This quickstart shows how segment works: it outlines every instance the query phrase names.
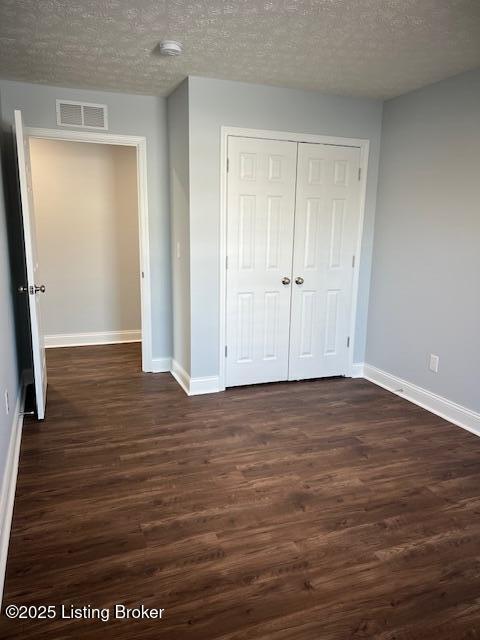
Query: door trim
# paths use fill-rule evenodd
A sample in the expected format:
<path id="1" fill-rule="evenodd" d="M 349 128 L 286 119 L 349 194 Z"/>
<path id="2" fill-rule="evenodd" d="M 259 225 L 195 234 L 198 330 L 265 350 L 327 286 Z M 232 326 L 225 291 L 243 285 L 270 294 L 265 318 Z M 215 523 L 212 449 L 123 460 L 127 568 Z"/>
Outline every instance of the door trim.
<path id="1" fill-rule="evenodd" d="M 28 137 L 66 141 L 125 146 L 132 146 L 136 148 L 139 238 L 140 277 L 141 319 L 142 366 L 144 372 L 153 372 L 152 351 L 152 329 L 151 306 L 149 222 L 147 181 L 147 167 L 146 138 L 142 137 L 105 133 L 62 130 L 30 127 L 25 127 L 25 133 Z"/>
<path id="2" fill-rule="evenodd" d="M 367 139 L 360 139 L 310 134 L 221 126 L 220 180 L 219 277 L 219 391 L 225 390 L 226 371 L 225 354 L 226 330 L 226 303 L 227 287 L 226 268 L 227 244 L 227 153 L 228 137 L 233 136 L 317 144 L 356 147 L 360 149 L 360 213 L 355 255 L 355 264 L 353 270 L 352 293 L 352 302 L 350 322 L 350 343 L 348 369 L 347 374 L 352 377 L 354 370 L 355 330 L 358 301 L 359 271 L 361 260 L 361 253 L 366 202 L 366 193 L 368 170 L 369 146 L 371 142 Z"/>

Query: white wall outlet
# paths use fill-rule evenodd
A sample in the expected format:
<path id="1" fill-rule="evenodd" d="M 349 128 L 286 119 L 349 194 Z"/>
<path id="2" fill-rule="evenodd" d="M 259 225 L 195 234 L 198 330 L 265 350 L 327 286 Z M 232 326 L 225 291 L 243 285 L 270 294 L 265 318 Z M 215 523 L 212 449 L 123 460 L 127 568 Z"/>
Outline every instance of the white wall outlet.
<path id="1" fill-rule="evenodd" d="M 5 390 L 4 394 L 5 404 L 5 409 L 6 415 L 8 415 L 10 411 L 9 398 L 8 390 Z"/>
<path id="2" fill-rule="evenodd" d="M 177 259 L 180 259 L 181 255 L 181 251 L 180 242 L 177 242 L 176 245 L 176 255 Z"/>
<path id="3" fill-rule="evenodd" d="M 439 356 L 432 354 L 430 354 L 429 367 L 430 371 L 435 372 L 433 373 L 438 373 L 439 363 Z"/>

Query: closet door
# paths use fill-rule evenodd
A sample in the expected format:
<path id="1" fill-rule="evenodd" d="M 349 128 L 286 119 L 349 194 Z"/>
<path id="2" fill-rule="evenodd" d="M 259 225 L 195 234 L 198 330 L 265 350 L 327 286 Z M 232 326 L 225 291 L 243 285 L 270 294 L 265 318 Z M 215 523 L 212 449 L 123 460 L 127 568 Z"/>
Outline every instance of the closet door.
<path id="1" fill-rule="evenodd" d="M 288 379 L 290 311 L 297 144 L 292 142 L 235 137 L 228 138 L 227 244 L 227 299 L 226 332 L 227 340 L 226 385 L 231 386 L 284 380 Z"/>
<path id="2" fill-rule="evenodd" d="M 359 170 L 360 152 L 359 148 L 301 143 L 298 150 L 298 163 L 294 245 L 289 380 L 331 376 L 348 374 L 348 350 L 353 274 L 353 261 L 359 221 Z"/>

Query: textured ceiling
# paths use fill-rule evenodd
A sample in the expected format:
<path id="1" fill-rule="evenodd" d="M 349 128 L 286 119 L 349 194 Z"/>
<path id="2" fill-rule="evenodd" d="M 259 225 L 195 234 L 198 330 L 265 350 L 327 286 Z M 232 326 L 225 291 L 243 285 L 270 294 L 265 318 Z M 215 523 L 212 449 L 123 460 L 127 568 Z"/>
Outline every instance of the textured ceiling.
<path id="1" fill-rule="evenodd" d="M 318 90 L 329 93 L 388 98 L 480 65 L 480 0 L 116 0 L 0 0 L 0 77 L 73 87 L 96 88 L 165 96 L 188 74 Z M 160 39 L 178 39 L 184 43 L 185 54 L 177 59 L 160 57 L 155 49 Z"/>

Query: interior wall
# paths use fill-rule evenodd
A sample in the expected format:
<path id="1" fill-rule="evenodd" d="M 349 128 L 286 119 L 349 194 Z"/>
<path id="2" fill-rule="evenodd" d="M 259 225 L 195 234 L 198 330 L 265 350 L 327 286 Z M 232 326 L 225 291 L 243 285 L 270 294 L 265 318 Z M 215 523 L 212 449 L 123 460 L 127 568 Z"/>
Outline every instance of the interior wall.
<path id="1" fill-rule="evenodd" d="M 108 106 L 109 133 L 146 137 L 147 146 L 147 168 L 150 250 L 152 313 L 152 349 L 154 359 L 170 358 L 172 349 L 170 228 L 169 205 L 167 126 L 166 98 L 57 87 L 35 84 L 0 80 L 0 96 L 4 128 L 12 129 L 14 108 L 22 109 L 25 126 L 61 129 L 56 123 L 55 101 L 59 98 L 104 104 Z"/>
<path id="2" fill-rule="evenodd" d="M 480 411 L 480 390 L 479 379 L 480 341 L 478 333 L 480 317 L 480 182 L 479 178 L 480 122 L 480 69 L 444 81 L 386 102 L 384 109 L 380 170 L 366 360 L 370 364 L 473 410 Z M 428 369 L 429 354 L 439 355 L 439 371 L 435 374 Z"/>
<path id="3" fill-rule="evenodd" d="M 43 328 L 49 345 L 62 344 L 61 336 L 67 334 L 116 332 L 128 330 L 141 331 L 140 276 L 138 234 L 138 206 L 136 149 L 132 147 L 71 142 L 31 138 L 30 145 L 40 279 L 47 289 L 41 300 Z"/>
<path id="4" fill-rule="evenodd" d="M 382 101 L 332 96 L 314 92 L 195 77 L 189 80 L 190 150 L 191 329 L 192 377 L 214 376 L 219 374 L 219 261 L 220 179 L 221 126 L 227 126 L 370 139 L 370 146 L 366 206 L 360 267 L 359 295 L 357 312 L 354 361 L 364 360 L 370 276 L 382 114 Z"/>
<path id="5" fill-rule="evenodd" d="M 190 347 L 190 250 L 189 227 L 189 123 L 188 80 L 185 80 L 168 98 L 169 157 L 170 181 L 170 198 L 172 242 L 172 289 L 173 311 L 173 359 L 190 375 L 191 368 L 190 363 L 191 356 Z"/>

